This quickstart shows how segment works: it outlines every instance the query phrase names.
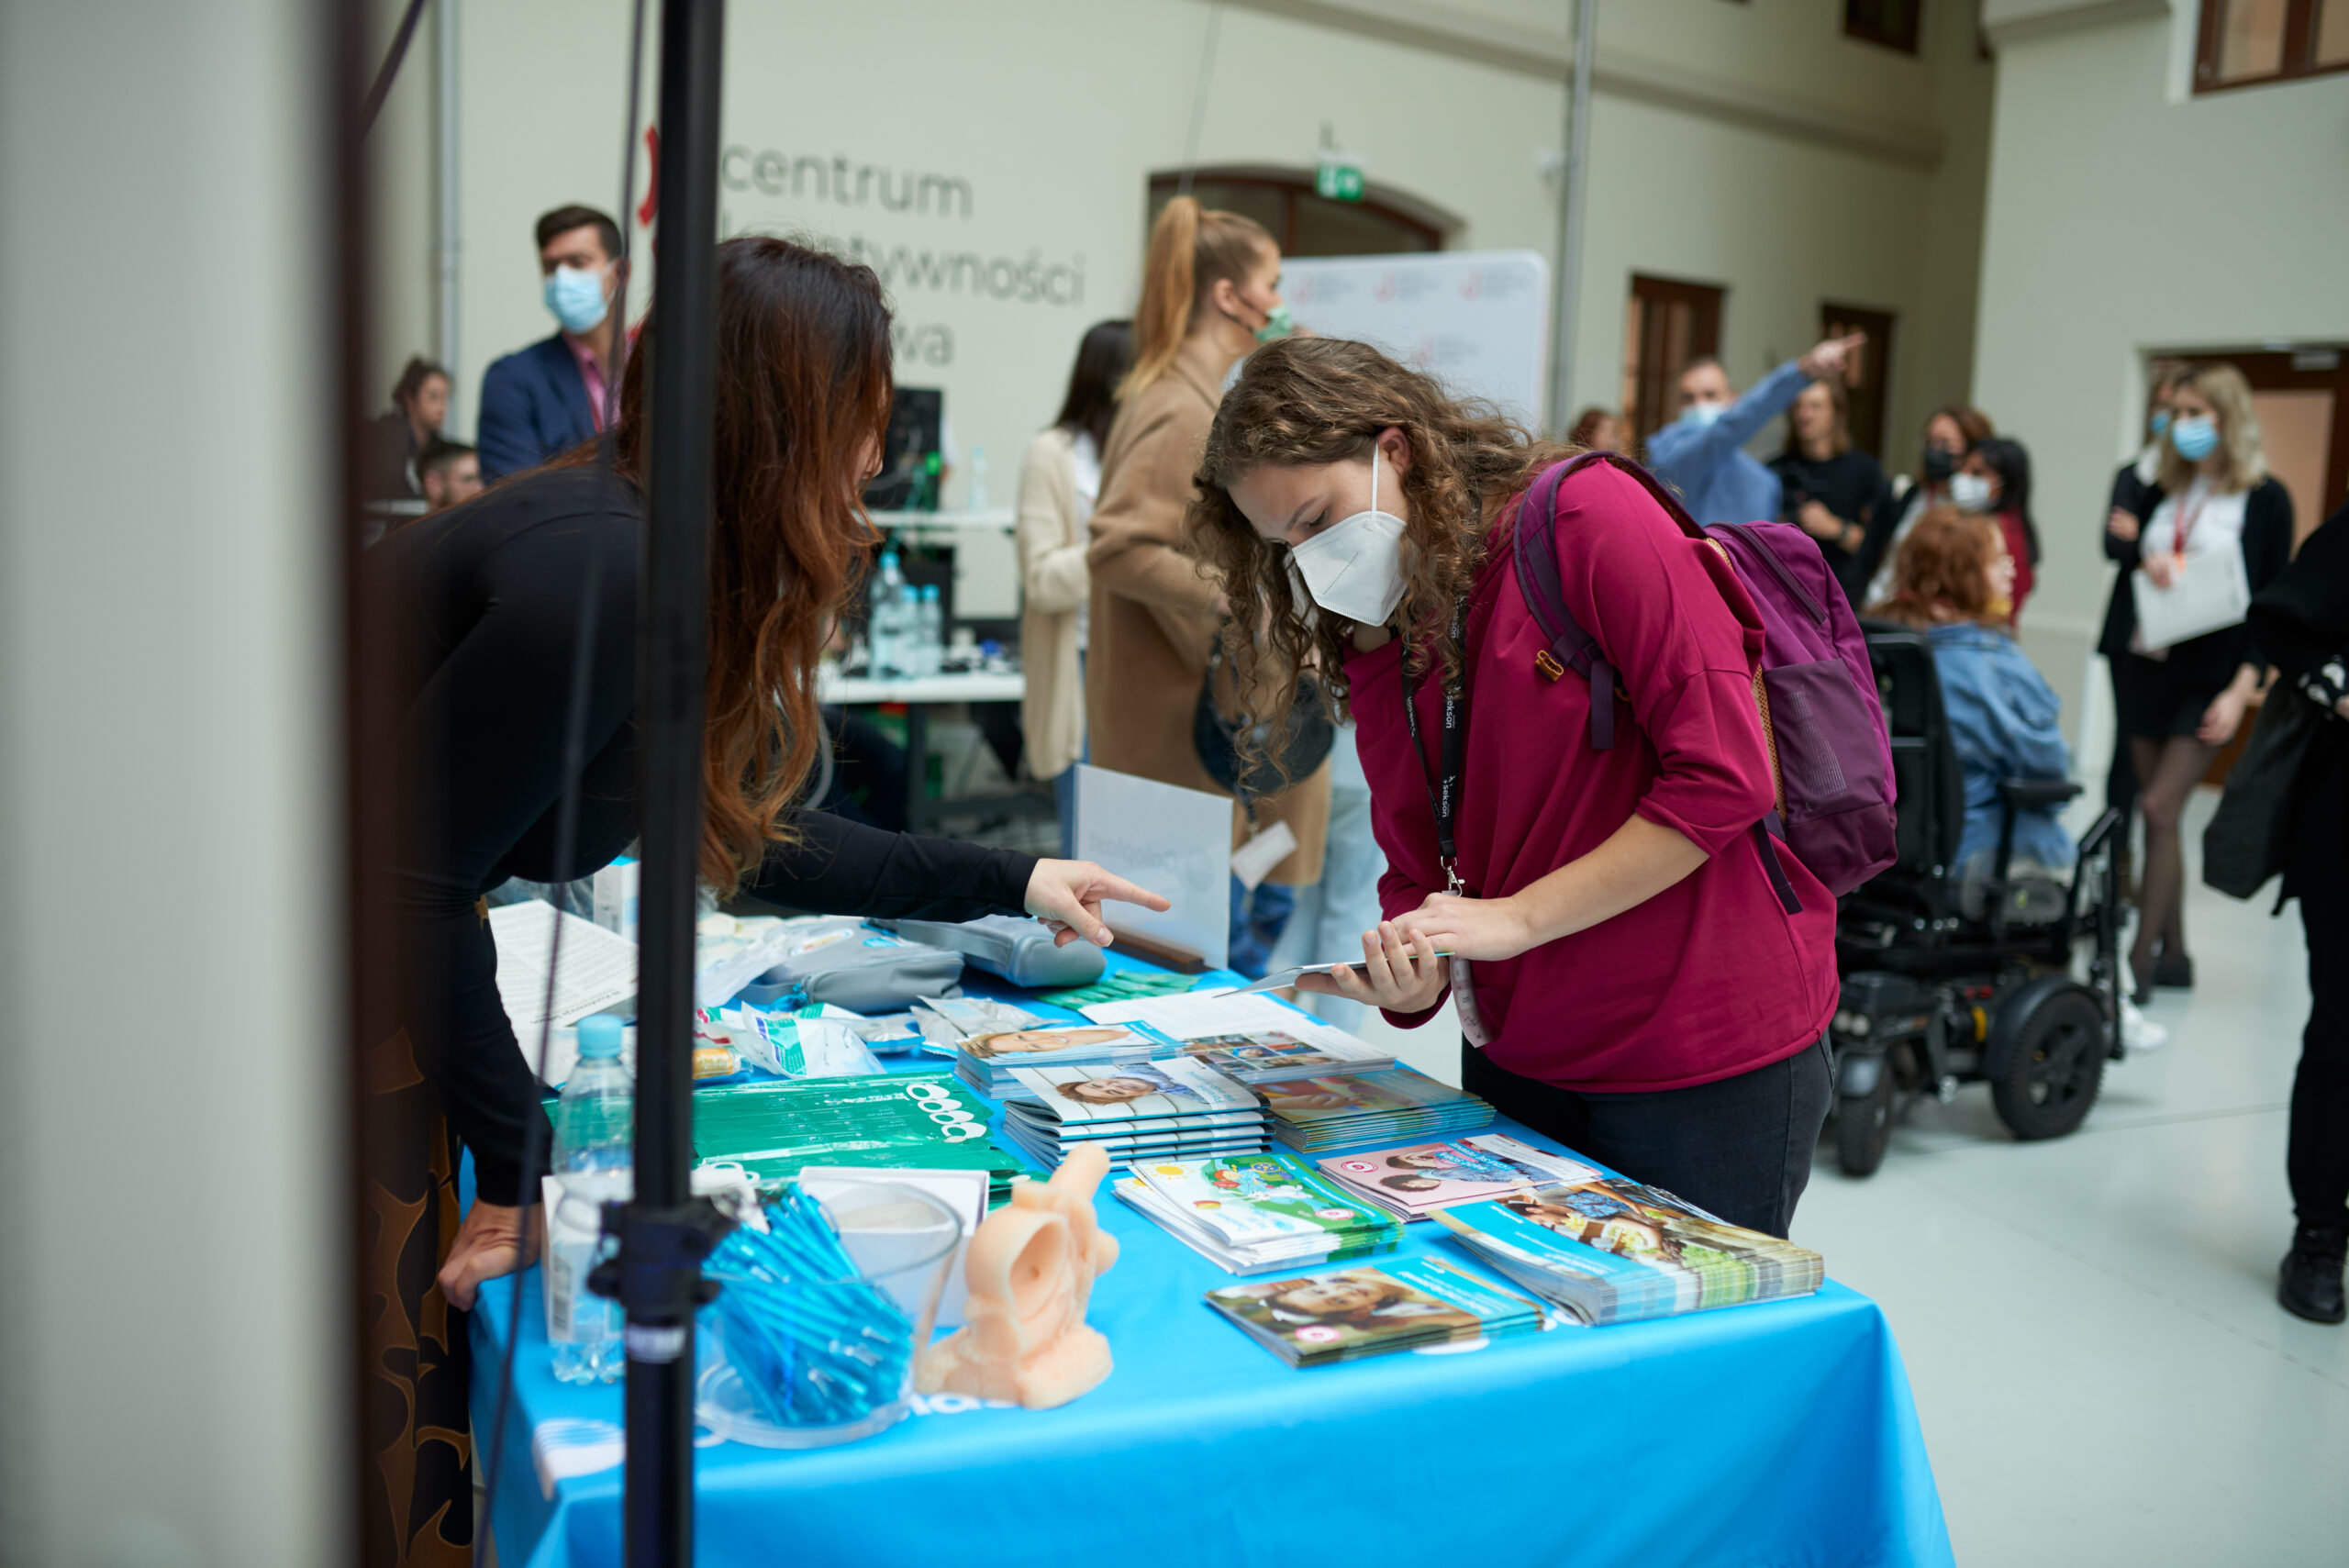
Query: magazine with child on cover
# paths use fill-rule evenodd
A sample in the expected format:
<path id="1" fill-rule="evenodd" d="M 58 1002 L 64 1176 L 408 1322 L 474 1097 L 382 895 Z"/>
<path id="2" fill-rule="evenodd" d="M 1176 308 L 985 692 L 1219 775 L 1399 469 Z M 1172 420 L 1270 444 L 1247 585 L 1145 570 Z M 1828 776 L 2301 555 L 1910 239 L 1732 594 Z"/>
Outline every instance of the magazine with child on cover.
<path id="1" fill-rule="evenodd" d="M 1214 1290 L 1205 1297 L 1209 1305 L 1293 1365 L 1310 1366 L 1444 1342 L 1529 1333 L 1540 1329 L 1543 1318 L 1537 1304 L 1486 1284 L 1437 1258 L 1421 1257 Z"/>
<path id="2" fill-rule="evenodd" d="M 1343 1075 L 1328 1075 L 1255 1085 L 1275 1118 L 1275 1133 L 1286 1144 L 1309 1151 L 1386 1137 L 1469 1131 L 1489 1125 L 1495 1116 L 1489 1105 L 1474 1095 L 1443 1084 L 1405 1065 L 1379 1072 Z"/>
<path id="3" fill-rule="evenodd" d="M 1569 1184 L 1599 1178 L 1605 1171 L 1571 1156 L 1548 1153 L 1505 1134 L 1483 1134 L 1451 1141 L 1419 1143 L 1322 1159 L 1316 1167 L 1341 1187 L 1410 1220 L 1423 1219 L 1436 1208 L 1498 1197 L 1529 1186 Z"/>
<path id="4" fill-rule="evenodd" d="M 1433 1216 L 1485 1262 L 1593 1323 L 1628 1321 L 1811 1294 L 1824 1274 L 1820 1255 L 1782 1240 L 1728 1224 L 1668 1193 L 1610 1173 L 1595 1181 L 1529 1189 L 1495 1200 L 1437 1210 Z"/>

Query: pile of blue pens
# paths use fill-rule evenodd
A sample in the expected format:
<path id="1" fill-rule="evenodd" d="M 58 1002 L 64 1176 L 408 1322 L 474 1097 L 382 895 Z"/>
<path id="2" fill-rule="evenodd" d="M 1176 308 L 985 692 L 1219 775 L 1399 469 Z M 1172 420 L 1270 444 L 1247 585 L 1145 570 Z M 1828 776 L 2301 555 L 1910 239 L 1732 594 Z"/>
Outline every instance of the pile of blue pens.
<path id="1" fill-rule="evenodd" d="M 913 1325 L 885 1292 L 863 1281 L 818 1204 L 794 1186 L 765 1210 L 770 1229 L 764 1233 L 739 1227 L 724 1239 L 705 1264 L 705 1273 L 724 1283 L 713 1308 L 722 1323 L 725 1353 L 766 1419 L 782 1426 L 825 1427 L 852 1422 L 902 1396 L 913 1347 Z"/>

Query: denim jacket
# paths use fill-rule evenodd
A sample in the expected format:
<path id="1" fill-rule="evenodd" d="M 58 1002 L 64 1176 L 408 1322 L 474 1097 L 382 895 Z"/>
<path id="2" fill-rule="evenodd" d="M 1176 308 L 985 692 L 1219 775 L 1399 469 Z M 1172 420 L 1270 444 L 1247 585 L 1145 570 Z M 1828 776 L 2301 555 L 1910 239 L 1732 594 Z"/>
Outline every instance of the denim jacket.
<path id="1" fill-rule="evenodd" d="M 2053 779 L 2069 777 L 2068 751 L 2058 728 L 2059 699 L 2010 636 L 1969 621 L 1929 628 L 1947 717 L 1963 776 L 1966 813 L 1956 863 L 1963 865 L 1976 853 L 1996 851 L 2002 812 L 1997 786 L 2005 778 Z M 2024 809 L 2017 813 L 2012 843 L 2014 854 L 2055 868 L 2069 867 L 2076 858 L 2076 848 L 2053 809 Z"/>

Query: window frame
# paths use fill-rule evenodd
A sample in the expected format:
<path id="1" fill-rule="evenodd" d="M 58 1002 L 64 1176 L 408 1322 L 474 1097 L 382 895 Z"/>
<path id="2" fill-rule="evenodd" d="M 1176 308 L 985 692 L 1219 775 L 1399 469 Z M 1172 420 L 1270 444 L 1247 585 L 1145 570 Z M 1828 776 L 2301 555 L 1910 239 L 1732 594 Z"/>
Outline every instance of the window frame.
<path id="1" fill-rule="evenodd" d="M 2276 72 L 2222 82 L 2217 80 L 2222 21 L 2229 0 L 2199 0 L 2196 50 L 2190 90 L 2197 96 L 2313 79 L 2349 72 L 2349 61 L 2328 64 L 2316 63 L 2315 52 L 2321 0 L 2286 0 L 2283 58 Z"/>
<path id="2" fill-rule="evenodd" d="M 1641 310 L 1639 359 L 1624 367 L 1632 389 L 1619 415 L 1629 429 L 1633 450 L 1643 450 L 1647 439 L 1679 415 L 1672 404 L 1678 378 L 1687 359 L 1719 355 L 1722 320 L 1726 311 L 1727 285 L 1644 272 L 1632 272 L 1626 296 L 1627 310 Z M 1650 365 L 1648 350 L 1657 334 L 1646 313 L 1650 304 L 1667 306 L 1676 302 L 1690 306 L 1690 339 L 1681 363 Z M 1653 387 L 1655 407 L 1650 411 L 1647 391 Z"/>
<path id="3" fill-rule="evenodd" d="M 1281 196 L 1282 223 L 1273 237 L 1285 255 L 1302 254 L 1296 250 L 1297 211 L 1300 198 L 1328 201 L 1314 190 L 1314 172 L 1260 165 L 1204 166 L 1192 172 L 1193 183 L 1249 187 L 1271 191 Z M 1445 251 L 1461 225 L 1429 204 L 1366 183 L 1363 200 L 1341 205 L 1372 214 L 1384 222 L 1425 239 L 1424 252 Z M 1152 220 L 1181 186 L 1181 171 L 1162 169 L 1148 175 L 1145 207 Z"/>
<path id="4" fill-rule="evenodd" d="M 1856 0 L 1843 0 L 1842 36 L 1917 58 L 1921 54 L 1925 0 L 1915 0 L 1910 9 L 1906 34 L 1882 25 L 1855 19 L 1854 14 Z"/>

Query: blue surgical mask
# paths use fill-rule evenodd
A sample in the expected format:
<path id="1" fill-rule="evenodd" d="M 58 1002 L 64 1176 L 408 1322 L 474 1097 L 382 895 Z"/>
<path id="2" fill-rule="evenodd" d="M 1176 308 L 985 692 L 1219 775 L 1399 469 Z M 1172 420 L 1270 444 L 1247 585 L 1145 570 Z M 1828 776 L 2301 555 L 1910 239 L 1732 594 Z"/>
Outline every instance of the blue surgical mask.
<path id="1" fill-rule="evenodd" d="M 1947 484 L 1951 505 L 1965 512 L 1982 512 L 1989 509 L 1992 500 L 1990 480 L 1985 475 L 1961 471 L 1951 475 Z"/>
<path id="2" fill-rule="evenodd" d="M 2157 439 L 2165 433 L 2172 420 L 2168 409 L 2157 409 L 2151 415 L 2148 424 L 2151 436 Z"/>
<path id="3" fill-rule="evenodd" d="M 2210 455 L 2219 444 L 2219 436 L 2214 420 L 2210 416 L 2201 415 L 2175 418 L 2167 431 L 2168 439 L 2180 457 L 2190 462 L 2198 462 Z"/>
<path id="4" fill-rule="evenodd" d="M 1682 412 L 1681 418 L 1700 428 L 1711 426 L 1726 413 L 1729 405 L 1721 403 L 1692 403 Z"/>
<path id="5" fill-rule="evenodd" d="M 560 266 L 543 279 L 543 303 L 565 331 L 577 336 L 594 330 L 603 323 L 609 310 L 601 272 Z"/>

